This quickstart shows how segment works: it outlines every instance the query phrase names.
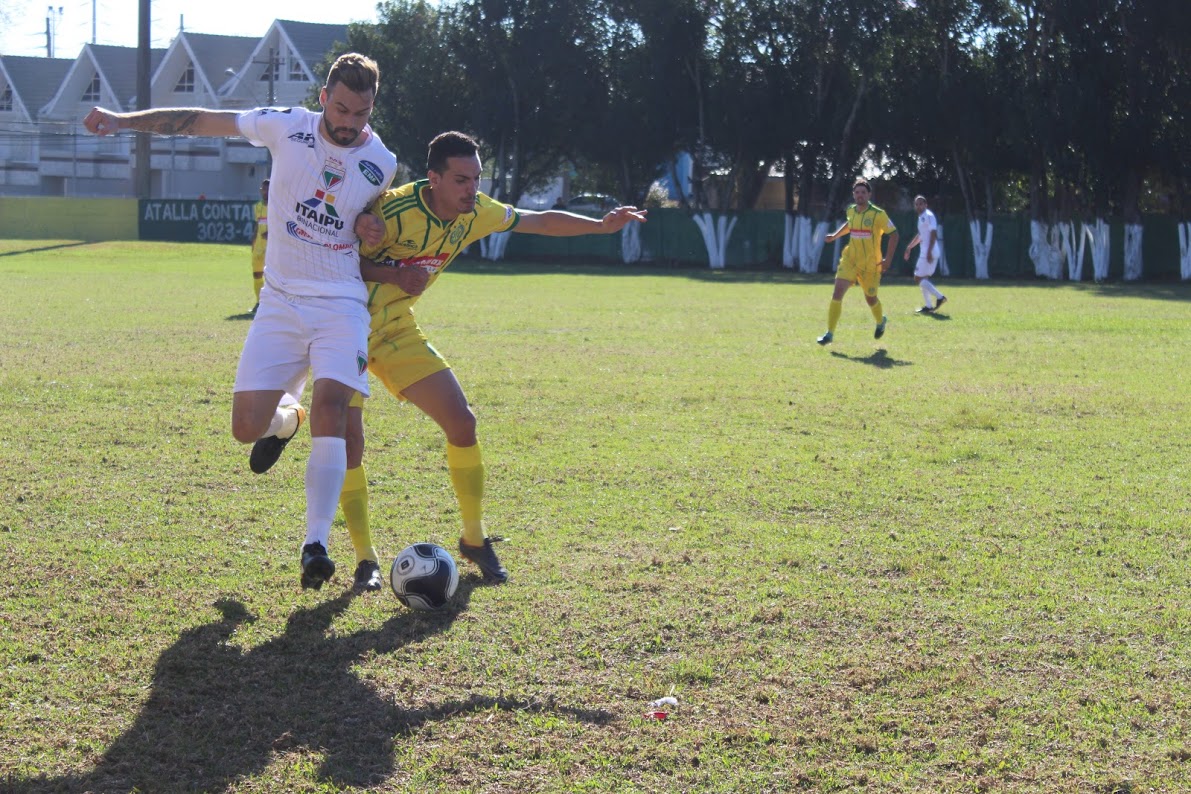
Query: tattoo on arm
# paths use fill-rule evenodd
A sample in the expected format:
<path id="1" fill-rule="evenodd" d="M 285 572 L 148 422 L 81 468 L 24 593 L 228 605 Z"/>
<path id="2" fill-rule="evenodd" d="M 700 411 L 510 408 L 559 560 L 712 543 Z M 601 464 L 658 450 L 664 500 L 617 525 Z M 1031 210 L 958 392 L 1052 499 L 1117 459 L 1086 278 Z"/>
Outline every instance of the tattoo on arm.
<path id="1" fill-rule="evenodd" d="M 199 112 L 193 109 L 165 109 L 144 112 L 137 118 L 134 128 L 140 131 L 163 135 L 196 135 L 194 128 L 198 120 Z"/>

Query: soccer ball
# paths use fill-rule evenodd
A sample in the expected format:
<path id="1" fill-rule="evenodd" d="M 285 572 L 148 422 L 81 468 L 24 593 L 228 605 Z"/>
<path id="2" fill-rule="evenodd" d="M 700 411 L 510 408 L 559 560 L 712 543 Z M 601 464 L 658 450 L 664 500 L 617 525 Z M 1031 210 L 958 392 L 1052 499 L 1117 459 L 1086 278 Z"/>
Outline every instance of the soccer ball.
<path id="1" fill-rule="evenodd" d="M 459 577 L 457 566 L 450 554 L 442 547 L 432 543 L 414 543 L 401 551 L 392 564 L 389 577 L 393 592 L 402 603 L 415 610 L 434 610 L 444 607 L 457 589 Z"/>

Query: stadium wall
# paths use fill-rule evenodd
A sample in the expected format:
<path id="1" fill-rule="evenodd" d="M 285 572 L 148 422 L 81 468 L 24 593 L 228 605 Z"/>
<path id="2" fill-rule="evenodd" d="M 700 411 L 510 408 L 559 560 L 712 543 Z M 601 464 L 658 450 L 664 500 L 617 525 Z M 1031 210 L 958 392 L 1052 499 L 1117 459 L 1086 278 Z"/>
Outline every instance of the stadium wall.
<path id="1" fill-rule="evenodd" d="M 94 199 L 39 197 L 0 197 L 0 237 L 7 239 L 65 239 L 92 242 L 138 239 L 138 203 L 136 199 Z"/>
<path id="2" fill-rule="evenodd" d="M 648 222 L 641 227 L 641 240 L 646 264 L 697 266 L 707 264 L 707 255 L 699 230 L 686 212 L 678 209 L 650 209 Z M 781 268 L 785 220 L 783 211 L 757 211 L 732 213 L 738 219 L 726 251 L 727 268 Z M 596 261 L 620 261 L 620 236 L 594 236 L 559 238 L 513 234 L 506 250 L 507 259 L 579 258 Z M 989 264 L 991 279 L 1035 279 L 1034 264 L 1029 257 L 1030 219 L 1023 215 L 994 216 L 994 234 Z M 1145 280 L 1176 280 L 1180 277 L 1177 223 L 1171 216 L 1144 216 L 1143 248 L 1144 276 Z M 941 220 L 944 230 L 944 243 L 950 277 L 973 278 L 976 271 L 967 218 L 963 215 L 945 215 Z M 906 263 L 900 254 L 916 233 L 916 215 L 912 212 L 892 212 L 890 216 L 900 231 L 899 251 L 894 258 L 893 273 L 911 275 L 916 254 Z M 1124 276 L 1124 222 L 1110 220 L 1111 236 L 1109 279 L 1118 280 Z M 825 244 L 819 263 L 819 273 L 830 273 L 846 238 L 837 245 Z M 1083 280 L 1093 280 L 1090 254 L 1085 254 Z M 829 222 L 832 230 L 842 222 L 842 217 Z"/>
<path id="3" fill-rule="evenodd" d="M 250 201 L 188 201 L 30 197 L 0 197 L 0 236 L 7 239 L 154 240 L 242 242 L 251 236 Z M 706 267 L 707 255 L 699 230 L 686 211 L 675 209 L 650 209 L 649 222 L 639 228 L 646 265 Z M 737 219 L 726 253 L 727 268 L 781 269 L 785 212 L 760 210 L 733 214 Z M 558 238 L 514 233 L 506 250 L 506 259 L 581 259 L 592 262 L 621 262 L 619 234 Z M 988 270 L 992 279 L 1035 279 L 1033 262 L 1029 259 L 1030 223 L 1025 215 L 994 216 L 994 235 Z M 1144 280 L 1176 280 L 1180 277 L 1178 231 L 1174 217 L 1164 215 L 1143 217 Z M 973 278 L 975 267 L 968 224 L 964 215 L 945 215 L 941 218 L 950 277 Z M 1111 220 L 1110 280 L 1123 278 L 1124 223 Z M 901 233 L 900 250 L 917 232 L 914 212 L 894 212 L 890 215 Z M 819 273 L 832 273 L 838 247 L 826 244 L 819 261 Z M 894 260 L 894 273 L 911 275 L 914 255 L 907 264 L 899 251 Z M 1083 280 L 1093 280 L 1090 256 L 1084 262 Z"/>

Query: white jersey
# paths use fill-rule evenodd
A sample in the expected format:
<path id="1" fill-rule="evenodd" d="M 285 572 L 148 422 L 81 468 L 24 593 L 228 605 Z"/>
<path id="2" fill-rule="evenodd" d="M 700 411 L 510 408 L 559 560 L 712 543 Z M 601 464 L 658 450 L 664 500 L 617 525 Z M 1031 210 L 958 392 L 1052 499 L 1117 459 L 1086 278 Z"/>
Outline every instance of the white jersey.
<path id="1" fill-rule="evenodd" d="M 275 109 L 263 108 L 243 112 L 236 118 L 240 133 L 254 145 L 267 147 L 272 155 L 265 278 L 268 285 L 282 293 L 305 297 L 352 297 L 366 302 L 367 294 L 359 269 L 358 238 L 353 229 L 354 220 L 389 186 L 395 174 L 396 160 L 369 126 L 361 134 L 364 143 L 351 149 L 330 144 L 320 133 L 321 114 L 302 108 Z"/>
<path id="2" fill-rule="evenodd" d="M 929 249 L 931 261 L 937 261 L 940 255 L 941 242 L 936 240 L 932 251 L 931 246 L 931 232 L 937 232 L 937 218 L 929 208 L 918 215 L 917 226 L 919 241 L 920 257 L 926 258 Z"/>

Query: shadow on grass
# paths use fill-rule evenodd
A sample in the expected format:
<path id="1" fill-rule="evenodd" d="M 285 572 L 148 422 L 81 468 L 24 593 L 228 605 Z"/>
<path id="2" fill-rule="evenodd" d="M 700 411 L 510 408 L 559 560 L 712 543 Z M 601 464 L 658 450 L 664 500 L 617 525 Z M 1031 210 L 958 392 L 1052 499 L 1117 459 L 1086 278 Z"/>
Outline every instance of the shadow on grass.
<path id="1" fill-rule="evenodd" d="M 224 319 L 227 321 L 250 321 L 254 319 L 255 315 L 252 310 L 238 314 L 229 315 Z"/>
<path id="2" fill-rule="evenodd" d="M 0 257 L 5 257 L 58 250 L 89 245 L 92 244 L 84 241 L 74 241 L 56 244 L 25 248 L 17 250 L 8 251 L 0 253 Z"/>
<path id="3" fill-rule="evenodd" d="M 284 635 L 245 651 L 230 642 L 238 626 L 256 620 L 238 600 L 221 600 L 215 604 L 223 618 L 184 632 L 158 659 L 148 700 L 134 724 L 109 747 L 88 775 L 0 782 L 0 792 L 223 791 L 237 782 L 262 773 L 277 754 L 297 751 L 323 756 L 316 777 L 335 788 L 379 786 L 394 773 L 394 744 L 429 722 L 494 708 L 568 713 L 575 719 L 599 723 L 612 719 L 606 712 L 560 708 L 509 698 L 472 697 L 424 708 L 403 708 L 354 675 L 351 668 L 373 655 L 384 655 L 448 629 L 467 607 L 476 580 L 462 580 L 450 607 L 440 612 L 418 613 L 403 609 L 377 629 L 337 636 L 331 622 L 351 604 L 351 592 L 290 616 Z"/>
<path id="4" fill-rule="evenodd" d="M 836 351 L 831 351 L 831 356 L 884 369 L 902 366 L 911 366 L 912 362 L 900 360 L 890 357 L 886 349 L 882 348 L 867 356 L 853 356 Z"/>

